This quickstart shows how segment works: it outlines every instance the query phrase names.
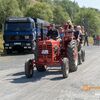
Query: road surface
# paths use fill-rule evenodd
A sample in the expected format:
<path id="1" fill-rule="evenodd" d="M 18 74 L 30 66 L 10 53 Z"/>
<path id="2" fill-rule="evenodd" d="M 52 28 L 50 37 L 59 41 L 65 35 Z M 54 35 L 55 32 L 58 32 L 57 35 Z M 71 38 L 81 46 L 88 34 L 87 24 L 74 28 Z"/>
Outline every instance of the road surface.
<path id="1" fill-rule="evenodd" d="M 60 72 L 56 70 L 49 70 L 46 72 L 38 73 L 40 72 L 35 71 L 35 74 L 33 78 L 29 79 L 26 78 L 24 74 L 24 63 L 27 58 L 31 58 L 34 56 L 30 54 L 24 55 L 19 55 L 5 56 L 1 56 L 0 59 L 0 100 L 100 100 L 100 47 L 96 46 L 89 46 L 84 48 L 86 48 L 86 61 L 81 65 L 79 65 L 78 70 L 78 71 L 71 73 L 70 73 L 68 78 L 67 79 L 63 79 L 62 76 L 61 72 Z M 91 88 L 88 92 L 83 89 L 83 85 L 84 86 L 88 85 L 93 87 L 95 88 Z"/>

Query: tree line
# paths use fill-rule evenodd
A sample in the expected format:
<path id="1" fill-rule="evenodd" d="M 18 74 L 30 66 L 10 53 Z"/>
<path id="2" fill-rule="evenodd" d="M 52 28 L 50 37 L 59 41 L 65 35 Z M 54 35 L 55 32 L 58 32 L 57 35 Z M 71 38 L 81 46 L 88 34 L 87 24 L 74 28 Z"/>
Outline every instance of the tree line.
<path id="1" fill-rule="evenodd" d="M 79 25 L 80 25 L 84 26 L 87 32 L 91 34 L 99 34 L 100 32 L 100 11 L 98 9 L 90 8 L 84 8 L 86 7 L 80 8 L 77 2 L 73 2 L 70 0 L 0 0 L 0 29 L 2 29 L 2 25 L 7 17 L 11 16 L 28 17 L 33 17 L 40 18 L 44 20 L 46 20 L 52 23 L 60 24 L 64 24 L 67 20 L 71 20 L 74 24 Z"/>

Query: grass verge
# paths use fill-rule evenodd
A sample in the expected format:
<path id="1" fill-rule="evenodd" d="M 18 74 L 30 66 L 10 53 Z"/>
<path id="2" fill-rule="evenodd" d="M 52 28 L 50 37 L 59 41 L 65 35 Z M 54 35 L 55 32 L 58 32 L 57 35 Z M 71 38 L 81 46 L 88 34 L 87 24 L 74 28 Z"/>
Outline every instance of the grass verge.
<path id="1" fill-rule="evenodd" d="M 3 37 L 1 32 L 0 35 L 0 55 L 3 51 Z"/>
<path id="2" fill-rule="evenodd" d="M 88 40 L 89 40 L 89 44 L 92 44 L 92 46 L 94 42 L 92 37 L 89 37 Z"/>

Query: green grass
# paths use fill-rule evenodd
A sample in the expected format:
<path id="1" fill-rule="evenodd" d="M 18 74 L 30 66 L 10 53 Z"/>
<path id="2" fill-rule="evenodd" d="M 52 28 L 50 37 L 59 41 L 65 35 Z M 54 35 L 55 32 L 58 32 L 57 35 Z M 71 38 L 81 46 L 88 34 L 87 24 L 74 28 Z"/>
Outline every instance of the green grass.
<path id="1" fill-rule="evenodd" d="M 89 37 L 89 44 L 92 44 L 92 46 L 94 42 L 92 37 Z"/>
<path id="2" fill-rule="evenodd" d="M 0 53 L 4 52 L 3 51 L 3 40 L 2 33 L 0 33 Z"/>

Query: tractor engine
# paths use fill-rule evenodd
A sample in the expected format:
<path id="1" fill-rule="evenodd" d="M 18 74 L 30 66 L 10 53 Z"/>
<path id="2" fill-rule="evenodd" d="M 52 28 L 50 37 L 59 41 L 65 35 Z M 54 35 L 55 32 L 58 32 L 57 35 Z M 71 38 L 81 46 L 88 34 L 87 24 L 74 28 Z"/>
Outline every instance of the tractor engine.
<path id="1" fill-rule="evenodd" d="M 51 40 L 45 40 L 43 41 L 39 41 L 38 44 L 38 53 L 37 58 L 38 58 L 36 62 L 42 65 L 52 65 L 53 64 L 54 66 L 54 63 L 58 63 L 60 56 L 60 42 L 59 41 Z"/>

